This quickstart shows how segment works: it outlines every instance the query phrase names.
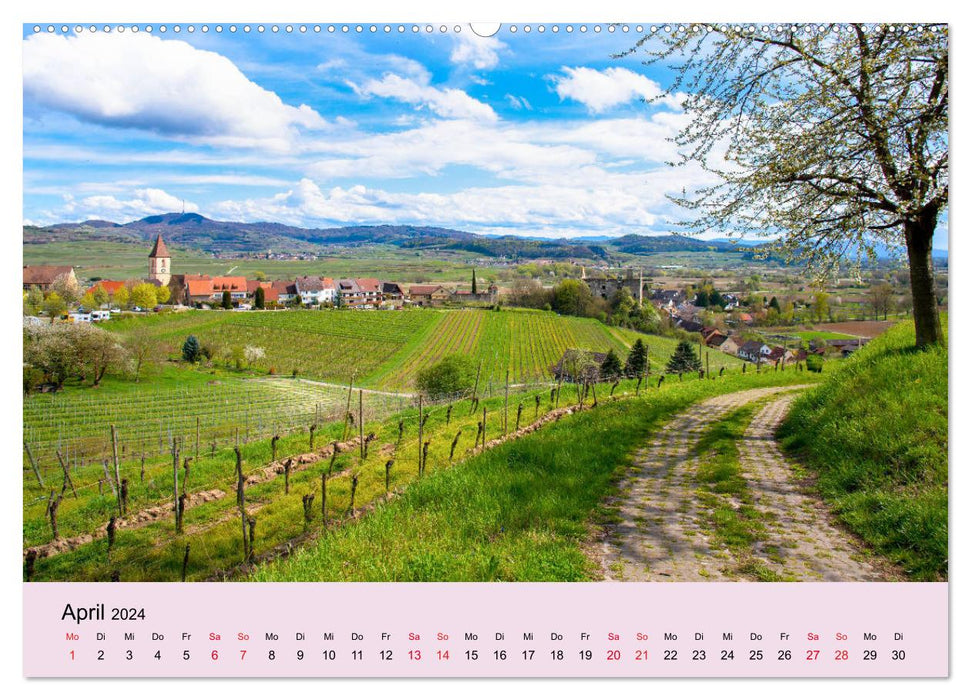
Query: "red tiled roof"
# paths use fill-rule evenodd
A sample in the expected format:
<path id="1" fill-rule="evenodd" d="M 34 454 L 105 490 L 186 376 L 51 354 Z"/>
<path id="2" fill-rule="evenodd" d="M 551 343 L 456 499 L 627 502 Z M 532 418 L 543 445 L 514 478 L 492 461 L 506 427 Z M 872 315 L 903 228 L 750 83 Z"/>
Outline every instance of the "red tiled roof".
<path id="1" fill-rule="evenodd" d="M 381 291 L 380 281 L 375 278 L 359 278 L 355 280 L 361 292 L 372 293 L 377 293 Z"/>
<path id="2" fill-rule="evenodd" d="M 102 289 L 110 295 L 114 295 L 116 291 L 125 285 L 125 281 L 100 280 L 89 288 L 87 291 L 93 293 L 98 286 L 102 287 Z"/>
<path id="3" fill-rule="evenodd" d="M 439 285 L 412 285 L 409 289 L 409 295 L 429 295 L 443 288 Z"/>
<path id="4" fill-rule="evenodd" d="M 30 285 L 35 284 L 42 285 L 49 285 L 58 277 L 72 272 L 73 268 L 68 266 L 36 265 L 34 266 L 23 266 L 23 285 Z"/>
<path id="5" fill-rule="evenodd" d="M 171 257 L 163 240 L 161 234 L 158 234 L 152 250 L 149 255 L 150 258 L 154 258 L 158 257 L 165 258 Z"/>

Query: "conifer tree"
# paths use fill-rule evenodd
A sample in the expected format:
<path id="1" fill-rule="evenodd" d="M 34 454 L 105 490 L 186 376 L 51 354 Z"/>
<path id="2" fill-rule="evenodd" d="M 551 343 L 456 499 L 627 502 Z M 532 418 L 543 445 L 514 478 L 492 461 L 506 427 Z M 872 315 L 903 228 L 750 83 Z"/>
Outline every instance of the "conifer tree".
<path id="1" fill-rule="evenodd" d="M 670 373 L 686 373 L 698 371 L 702 368 L 702 363 L 695 351 L 693 345 L 687 341 L 681 341 L 676 348 L 667 365 L 667 371 Z"/>

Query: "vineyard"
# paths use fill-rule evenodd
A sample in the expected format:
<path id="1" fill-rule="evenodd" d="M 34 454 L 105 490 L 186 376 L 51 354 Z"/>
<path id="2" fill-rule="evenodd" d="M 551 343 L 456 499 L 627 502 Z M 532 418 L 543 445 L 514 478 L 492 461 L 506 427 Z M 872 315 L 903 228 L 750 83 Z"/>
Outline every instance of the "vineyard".
<path id="1" fill-rule="evenodd" d="M 113 575 L 125 580 L 203 579 L 226 574 L 240 564 L 240 521 L 236 488 L 242 480 L 247 516 L 260 524 L 248 535 L 264 551 L 299 540 L 312 520 L 318 528 L 322 518 L 332 527 L 361 516 L 386 497 L 426 473 L 461 460 L 555 409 L 560 400 L 546 388 L 500 396 L 428 405 L 420 412 L 409 402 L 391 419 L 380 413 L 389 407 L 388 396 L 357 390 L 351 394 L 349 417 L 321 424 L 312 436 L 309 430 L 314 415 L 308 413 L 304 427 L 272 440 L 239 438 L 239 463 L 233 446 L 197 450 L 193 436 L 175 436 L 165 451 L 144 455 L 127 451 L 100 463 L 43 464 L 43 486 L 26 470 L 24 477 L 24 545 L 32 580 L 109 580 Z M 173 493 L 180 494 L 181 522 L 176 522 Z M 312 509 L 305 497 L 316 492 Z"/>
<path id="2" fill-rule="evenodd" d="M 548 312 L 521 310 L 490 311 L 474 309 L 445 310 L 416 309 L 405 311 L 298 311 L 249 313 L 194 312 L 116 321 L 106 327 L 123 335 L 141 326 L 176 352 L 187 335 L 195 334 L 203 344 L 219 350 L 248 345 L 264 347 L 266 355 L 252 364 L 253 371 L 293 374 L 346 384 L 353 377 L 356 385 L 392 390 L 408 389 L 419 370 L 450 354 L 463 353 L 482 363 L 483 382 L 504 382 L 507 369 L 514 384 L 548 380 L 550 368 L 568 347 L 603 352 L 613 349 L 623 358 L 638 336 L 647 344 L 655 367 L 666 363 L 676 344 L 675 340 L 607 326 L 594 319 L 561 316 Z M 737 367 L 741 364 L 736 358 L 711 350 L 711 369 Z"/>
<path id="3" fill-rule="evenodd" d="M 308 407 L 304 425 L 270 439 L 241 435 L 226 446 L 197 445 L 192 433 L 179 435 L 176 429 L 162 451 L 143 454 L 121 448 L 129 426 L 124 425 L 105 461 L 73 462 L 42 460 L 37 480 L 24 463 L 24 576 L 29 580 L 117 580 L 152 581 L 237 579 L 261 562 L 270 562 L 333 531 L 340 531 L 406 493 L 410 485 L 488 453 L 510 439 L 527 439 L 533 431 L 579 411 L 641 396 L 641 401 L 659 399 L 690 385 L 705 385 L 708 393 L 739 382 L 793 382 L 805 377 L 805 372 L 734 372 L 721 377 L 661 381 L 659 377 L 586 387 L 567 385 L 496 392 L 495 397 L 466 397 L 431 405 L 405 401 L 403 411 L 381 416 L 389 407 L 387 395 L 359 390 L 340 392 L 350 411 L 334 420 L 315 425 Z M 312 387 L 290 386 L 286 392 L 310 392 L 303 405 L 307 406 L 317 397 Z M 253 382 L 263 390 L 277 391 L 274 381 Z"/>
<path id="4" fill-rule="evenodd" d="M 111 453 L 109 426 L 116 425 L 122 456 L 165 454 L 174 438 L 206 452 L 232 444 L 238 439 L 250 441 L 341 418 L 345 409 L 346 389 L 286 378 L 264 378 L 248 379 L 223 377 L 204 384 L 154 388 L 144 385 L 132 385 L 127 391 L 83 392 L 32 395 L 24 402 L 24 439 L 36 461 L 58 471 L 56 452 L 70 464 L 99 461 Z M 385 416 L 402 410 L 411 398 L 403 395 L 369 394 L 368 417 Z"/>

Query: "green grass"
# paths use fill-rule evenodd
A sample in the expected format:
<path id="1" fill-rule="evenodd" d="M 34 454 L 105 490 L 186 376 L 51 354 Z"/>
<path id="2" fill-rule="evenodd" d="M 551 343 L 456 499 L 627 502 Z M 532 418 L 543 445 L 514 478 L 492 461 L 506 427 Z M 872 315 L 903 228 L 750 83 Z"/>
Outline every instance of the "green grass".
<path id="1" fill-rule="evenodd" d="M 948 565 L 948 356 L 947 347 L 915 350 L 913 324 L 907 321 L 889 329 L 827 375 L 825 382 L 796 401 L 779 434 L 785 448 L 803 461 L 814 478 L 820 493 L 847 527 L 896 564 L 913 580 L 946 580 Z"/>
<path id="2" fill-rule="evenodd" d="M 251 578 L 260 581 L 567 581 L 596 579 L 599 571 L 584 552 L 592 521 L 606 516 L 602 500 L 613 491 L 630 462 L 633 451 L 675 413 L 703 397 L 751 387 L 807 381 L 805 373 L 733 374 L 717 381 L 691 379 L 643 392 L 641 397 L 601 404 L 598 408 L 568 417 L 539 431 L 412 484 L 400 498 L 381 506 L 367 518 L 332 532 L 289 557 L 259 567 Z"/>
<path id="3" fill-rule="evenodd" d="M 470 255 L 466 252 L 439 250 L 418 252 L 385 245 L 345 248 L 348 254 L 324 253 L 314 260 L 220 259 L 195 249 L 185 249 L 168 243 L 173 255 L 173 270 L 179 274 L 239 275 L 250 277 L 257 271 L 265 273 L 268 279 L 290 279 L 302 275 L 326 275 L 332 277 L 368 277 L 377 276 L 401 283 L 430 282 L 470 282 L 470 271 L 465 259 Z M 148 273 L 147 255 L 152 242 L 126 243 L 91 239 L 81 244 L 77 242 L 59 242 L 23 245 L 24 265 L 52 264 L 73 265 L 80 279 L 95 277 L 110 279 L 141 278 Z M 481 282 L 507 269 L 502 267 L 480 267 L 476 269 Z"/>

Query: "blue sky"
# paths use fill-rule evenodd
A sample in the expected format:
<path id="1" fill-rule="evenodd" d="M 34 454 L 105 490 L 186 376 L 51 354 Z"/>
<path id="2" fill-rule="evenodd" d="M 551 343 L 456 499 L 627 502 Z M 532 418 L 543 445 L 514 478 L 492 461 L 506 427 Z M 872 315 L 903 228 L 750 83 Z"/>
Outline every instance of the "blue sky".
<path id="1" fill-rule="evenodd" d="M 675 100 L 667 98 L 648 104 L 645 99 L 659 96 L 672 76 L 665 67 L 645 67 L 637 55 L 612 59 L 637 39 L 636 27 L 568 32 L 504 27 L 495 37 L 477 37 L 466 24 L 446 32 L 383 25 L 314 30 L 244 31 L 227 25 L 207 31 L 140 26 L 139 32 L 40 32 L 24 27 L 24 219 L 39 224 L 95 218 L 124 221 L 183 208 L 219 219 L 280 222 L 307 227 L 389 223 L 438 225 L 485 233 L 562 236 L 668 233 L 682 214 L 665 197 L 712 181 L 697 165 L 672 169 L 665 164 L 676 155 L 668 139 L 685 120 Z"/>

